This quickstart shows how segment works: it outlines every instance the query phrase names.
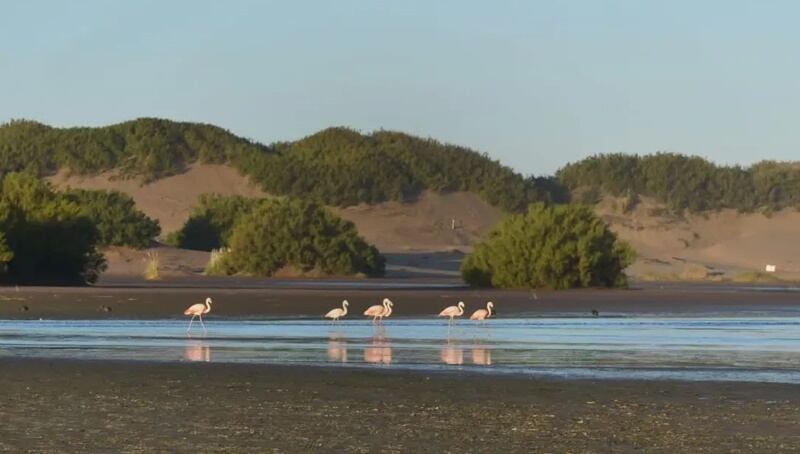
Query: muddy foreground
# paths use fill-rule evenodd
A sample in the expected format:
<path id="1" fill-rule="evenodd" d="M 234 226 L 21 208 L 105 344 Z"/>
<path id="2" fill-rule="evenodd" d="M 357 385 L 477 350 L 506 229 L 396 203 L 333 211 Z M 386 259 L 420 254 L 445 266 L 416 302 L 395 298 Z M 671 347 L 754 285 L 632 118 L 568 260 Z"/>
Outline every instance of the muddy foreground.
<path id="1" fill-rule="evenodd" d="M 312 450 L 364 452 L 795 452 L 800 451 L 800 387 L 789 385 L 621 381 L 546 380 L 515 377 L 418 373 L 366 370 L 245 365 L 20 360 L 1 359 L 0 364 L 0 450 L 48 452 L 186 452 L 190 451 L 277 452 L 308 452 Z"/>

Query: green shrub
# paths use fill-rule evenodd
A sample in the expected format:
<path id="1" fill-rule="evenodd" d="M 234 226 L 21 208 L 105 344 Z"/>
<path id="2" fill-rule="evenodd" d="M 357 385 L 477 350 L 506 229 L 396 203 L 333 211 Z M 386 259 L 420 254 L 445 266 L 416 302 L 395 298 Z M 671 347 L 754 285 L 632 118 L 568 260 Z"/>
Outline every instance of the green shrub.
<path id="1" fill-rule="evenodd" d="M 360 238 L 353 224 L 339 218 L 323 207 L 313 202 L 288 199 L 281 200 L 265 199 L 236 221 L 228 242 L 230 249 L 215 261 L 214 271 L 229 274 L 241 273 L 262 276 L 270 276 L 281 270 L 293 269 L 299 272 L 329 275 L 351 275 L 362 273 L 371 276 L 381 276 L 384 272 L 385 262 L 378 250 Z"/>
<path id="2" fill-rule="evenodd" d="M 10 250 L 5 240 L 5 235 L 0 231 L 0 275 L 4 275 L 7 270 L 7 266 L 13 257 L 13 251 Z"/>
<path id="3" fill-rule="evenodd" d="M 493 228 L 487 239 L 476 245 L 474 252 L 466 257 L 461 266 L 462 277 L 469 285 L 505 288 L 546 288 L 563 289 L 577 287 L 626 285 L 626 278 L 623 271 L 633 260 L 634 253 L 625 243 L 621 242 L 593 212 L 588 206 L 579 205 L 546 206 L 542 204 L 533 204 L 525 214 L 510 215 Z"/>
<path id="4" fill-rule="evenodd" d="M 209 251 L 227 246 L 232 229 L 239 218 L 250 211 L 264 199 L 248 198 L 237 196 L 224 196 L 216 194 L 202 194 L 199 198 L 197 204 L 194 208 L 190 217 L 176 236 L 179 247 L 190 249 Z"/>
<path id="5" fill-rule="evenodd" d="M 183 240 L 182 227 L 181 229 L 173 231 L 165 235 L 160 241 L 162 244 L 173 247 L 181 247 Z"/>
<path id="6" fill-rule="evenodd" d="M 104 246 L 127 246 L 139 249 L 147 248 L 160 231 L 160 227 L 157 221 L 150 218 L 136 208 L 135 203 L 131 197 L 118 191 L 90 190 L 77 190 L 68 190 L 65 194 L 68 199 L 80 205 L 83 214 L 93 221 L 98 230 L 100 244 Z"/>
<path id="7" fill-rule="evenodd" d="M 8 264 L 7 279 L 17 282 L 93 282 L 105 268 L 104 258 L 97 250 L 99 235 L 97 229 L 91 220 L 86 217 L 79 205 L 62 194 L 53 191 L 50 185 L 26 174 L 12 173 L 3 178 L 0 193 L 0 230 L 4 233 L 7 247 L 13 254 Z"/>

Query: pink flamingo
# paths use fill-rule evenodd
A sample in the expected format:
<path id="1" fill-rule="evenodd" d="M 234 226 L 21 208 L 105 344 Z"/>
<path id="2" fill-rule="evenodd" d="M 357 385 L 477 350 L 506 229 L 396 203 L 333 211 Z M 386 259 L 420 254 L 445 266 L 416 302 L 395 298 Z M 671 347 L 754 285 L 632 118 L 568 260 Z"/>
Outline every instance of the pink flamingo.
<path id="1" fill-rule="evenodd" d="M 440 317 L 449 317 L 448 325 L 452 325 L 454 317 L 459 317 L 463 315 L 465 306 L 464 302 L 460 301 L 457 306 L 450 306 L 441 311 L 438 315 Z"/>
<path id="2" fill-rule="evenodd" d="M 486 306 L 486 309 L 478 309 L 470 316 L 470 320 L 484 321 L 485 319 L 490 318 L 493 314 L 492 308 L 494 307 L 493 302 L 489 301 Z"/>
<path id="3" fill-rule="evenodd" d="M 364 315 L 369 317 L 373 317 L 373 324 L 380 318 L 381 323 L 384 317 L 388 317 L 392 314 L 392 310 L 393 302 L 387 298 L 384 298 L 382 305 L 374 305 L 368 308 L 364 313 Z"/>
<path id="4" fill-rule="evenodd" d="M 206 328 L 203 322 L 202 315 L 210 312 L 211 310 L 212 299 L 209 297 L 205 299 L 205 304 L 198 303 L 193 305 L 189 307 L 184 311 L 184 315 L 190 315 L 192 316 L 187 332 L 191 331 L 192 324 L 196 316 L 200 318 L 199 319 L 204 331 L 206 331 Z"/>
<path id="5" fill-rule="evenodd" d="M 343 300 L 342 304 L 342 308 L 336 308 L 329 311 L 324 317 L 332 320 L 332 322 L 338 321 L 341 317 L 345 317 L 347 315 L 348 311 L 349 302 L 347 300 Z"/>

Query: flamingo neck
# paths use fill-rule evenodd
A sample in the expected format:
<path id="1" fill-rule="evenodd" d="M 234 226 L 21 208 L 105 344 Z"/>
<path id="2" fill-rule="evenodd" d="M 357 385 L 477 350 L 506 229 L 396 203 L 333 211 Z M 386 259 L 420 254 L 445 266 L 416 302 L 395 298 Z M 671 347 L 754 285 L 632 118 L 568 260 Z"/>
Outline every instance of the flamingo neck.
<path id="1" fill-rule="evenodd" d="M 458 308 L 458 314 L 459 316 L 463 315 L 464 311 L 464 306 L 459 305 Z"/>
<path id="2" fill-rule="evenodd" d="M 210 302 L 206 301 L 205 304 L 206 307 L 204 313 L 206 313 L 210 312 L 211 308 Z"/>
<path id="3" fill-rule="evenodd" d="M 346 304 L 343 304 L 343 316 L 347 314 L 348 309 Z"/>

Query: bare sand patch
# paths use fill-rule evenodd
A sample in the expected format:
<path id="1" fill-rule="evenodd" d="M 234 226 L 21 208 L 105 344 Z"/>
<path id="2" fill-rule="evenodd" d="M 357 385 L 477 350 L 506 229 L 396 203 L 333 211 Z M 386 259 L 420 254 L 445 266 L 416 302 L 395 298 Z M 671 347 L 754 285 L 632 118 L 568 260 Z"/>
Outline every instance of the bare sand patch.
<path id="1" fill-rule="evenodd" d="M 795 280 L 800 279 L 800 212 L 794 209 L 788 209 L 773 213 L 768 216 L 762 213 L 740 213 L 734 210 L 725 210 L 701 214 L 672 215 L 652 200 L 645 199 L 630 213 L 621 213 L 619 200 L 607 197 L 597 208 L 598 212 L 621 238 L 629 242 L 639 254 L 637 261 L 628 271 L 634 277 L 676 278 L 690 280 L 709 280 L 732 279 L 744 273 L 764 271 L 767 264 L 776 266 L 775 278 Z"/>
<path id="2" fill-rule="evenodd" d="M 163 232 L 167 233 L 179 229 L 187 219 L 199 196 L 205 193 L 216 193 L 224 195 L 240 195 L 250 197 L 262 197 L 267 195 L 247 178 L 239 174 L 237 170 L 229 166 L 208 164 L 194 164 L 183 173 L 161 179 L 144 185 L 137 179 L 122 179 L 115 171 L 106 172 L 92 176 L 71 175 L 63 169 L 53 176 L 46 178 L 58 188 L 74 188 L 104 190 L 116 190 L 128 194 L 135 200 L 136 204 L 144 213 L 160 222 Z"/>

